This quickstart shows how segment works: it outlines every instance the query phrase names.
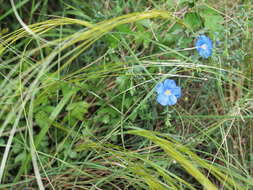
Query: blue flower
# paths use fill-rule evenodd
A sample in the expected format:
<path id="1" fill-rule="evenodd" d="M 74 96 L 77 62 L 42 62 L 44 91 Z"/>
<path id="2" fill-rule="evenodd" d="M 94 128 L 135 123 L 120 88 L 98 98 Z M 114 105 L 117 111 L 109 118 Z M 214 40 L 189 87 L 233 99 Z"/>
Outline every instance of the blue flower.
<path id="1" fill-rule="evenodd" d="M 181 97 L 181 87 L 177 86 L 174 80 L 167 79 L 163 82 L 159 83 L 156 87 L 156 91 L 158 94 L 157 98 L 157 102 L 164 106 L 168 106 L 175 105 L 177 103 L 177 99 Z"/>
<path id="2" fill-rule="evenodd" d="M 195 45 L 196 45 L 197 50 L 200 56 L 204 58 L 208 58 L 210 55 L 211 57 L 213 45 L 211 39 L 208 37 L 204 35 L 200 35 L 202 36 L 199 36 L 197 41 Z"/>

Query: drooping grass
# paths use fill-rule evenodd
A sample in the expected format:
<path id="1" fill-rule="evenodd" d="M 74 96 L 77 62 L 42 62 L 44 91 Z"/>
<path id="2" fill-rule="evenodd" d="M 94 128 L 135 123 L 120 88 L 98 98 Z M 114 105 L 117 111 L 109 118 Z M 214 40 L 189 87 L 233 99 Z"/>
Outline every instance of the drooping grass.
<path id="1" fill-rule="evenodd" d="M 192 11 L 184 5 L 170 6 L 166 4 L 150 1 L 150 5 L 157 9 L 166 7 L 171 10 L 151 10 L 127 14 L 117 12 L 110 6 L 117 5 L 122 12 L 124 7 L 129 6 L 131 10 L 139 10 L 132 3 L 123 1 L 105 2 L 107 9 L 112 11 L 111 17 L 102 12 L 104 19 L 94 19 L 84 14 L 79 7 L 75 7 L 69 2 L 64 2 L 64 14 L 77 16 L 73 18 L 61 17 L 46 20 L 43 18 L 50 7 L 46 1 L 32 1 L 30 16 L 41 6 L 42 10 L 39 20 L 44 20 L 27 25 L 23 22 L 23 28 L 0 37 L 1 70 L 0 113 L 1 128 L 0 133 L 3 150 L 0 171 L 1 188 L 13 188 L 34 187 L 56 189 L 236 189 L 251 189 L 253 185 L 252 179 L 252 88 L 252 57 L 249 45 L 251 27 L 250 20 L 250 3 L 236 6 L 237 16 L 203 3 L 196 3 L 193 9 L 199 11 L 202 6 L 210 7 L 225 17 L 224 24 L 225 32 L 220 35 L 221 45 L 216 47 L 213 57 L 208 60 L 199 59 L 194 51 L 192 42 L 199 32 L 193 32 L 182 17 Z M 175 107 L 161 108 L 155 101 L 154 85 L 166 78 L 174 78 L 182 86 L 184 96 Z M 2 16 L 0 20 L 4 19 L 13 12 L 13 17 L 24 18 L 18 8 L 23 7 L 26 1 L 22 1 L 18 6 L 13 5 L 11 10 Z M 239 39 L 244 42 L 241 51 L 234 52 L 240 46 Z M 85 6 L 94 6 L 99 1 L 87 2 Z M 243 7 L 249 15 L 239 15 Z M 146 6 L 145 2 L 137 1 L 138 6 Z M 179 37 L 178 42 L 173 40 L 175 36 Z M 235 38 L 231 43 L 228 37 Z M 225 11 L 230 9 L 226 4 Z M 241 27 L 237 27 L 242 22 Z"/>

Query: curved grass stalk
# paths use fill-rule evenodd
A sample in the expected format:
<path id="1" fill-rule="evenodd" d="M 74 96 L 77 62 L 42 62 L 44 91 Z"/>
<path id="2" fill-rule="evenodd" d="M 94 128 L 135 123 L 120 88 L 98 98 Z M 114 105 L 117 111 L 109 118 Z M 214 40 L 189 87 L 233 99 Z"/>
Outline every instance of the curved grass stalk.
<path id="1" fill-rule="evenodd" d="M 41 35 L 47 32 L 60 25 L 69 24 L 80 24 L 90 28 L 83 32 L 80 32 L 60 40 L 63 41 L 54 48 L 52 53 L 45 58 L 38 62 L 34 65 L 40 65 L 40 70 L 35 67 L 27 70 L 26 75 L 30 74 L 28 78 L 29 79 L 35 76 L 36 77 L 29 86 L 29 91 L 22 93 L 26 95 L 22 102 L 23 107 L 17 110 L 21 111 L 29 102 L 33 102 L 35 95 L 39 93 L 39 89 L 41 77 L 47 73 L 50 69 L 52 67 L 58 63 L 57 61 L 53 62 L 57 55 L 64 50 L 72 46 L 78 42 L 84 41 L 79 48 L 83 48 L 76 54 L 72 56 L 69 60 L 66 65 L 71 64 L 74 59 L 84 51 L 92 44 L 101 37 L 112 30 L 114 28 L 122 24 L 132 23 L 143 19 L 154 18 L 159 17 L 167 19 L 177 19 L 168 12 L 154 10 L 141 13 L 135 13 L 119 17 L 105 21 L 95 25 L 89 24 L 88 22 L 73 20 L 75 19 L 57 19 L 31 25 L 26 27 L 26 30 L 23 29 L 19 30 L 0 39 L 1 41 L 0 54 L 2 54 L 6 49 L 8 47 L 18 40 L 22 38 L 27 37 L 31 34 L 39 39 Z M 46 134 L 50 126 L 51 125 L 47 125 L 35 140 L 35 147 L 33 147 L 33 152 L 35 149 Z M 54 111 L 50 117 L 53 121 L 56 118 L 63 106 L 66 102 L 62 103 L 64 104 L 59 104 L 55 111 Z M 24 162 L 17 175 L 15 181 L 17 181 L 24 171 L 24 166 L 29 165 L 30 159 L 26 159 Z M 52 43 L 42 40 L 43 44 L 33 52 L 41 51 L 41 49 L 50 45 L 56 44 L 57 40 Z M 1 132 L 3 132 L 5 127 L 9 123 L 15 112 L 11 112 L 6 117 L 10 119 L 5 120 L 5 125 L 1 127 Z M 1 161 L 1 168 L 3 172 L 6 160 L 6 159 Z M 29 112 L 29 122 L 32 122 L 33 114 L 32 112 Z M 7 158 L 9 151 L 8 145 L 5 151 L 5 158 Z M 39 182 L 40 189 L 43 189 L 43 185 L 40 178 Z M 6 89 L 6 85 L 12 85 L 8 82 L 2 84 Z M 36 170 L 36 174 L 39 178 L 40 174 Z M 11 77 L 14 72 L 15 74 L 16 69 L 10 74 Z M 27 85 L 29 80 L 26 80 L 25 85 Z M 30 130 L 30 138 L 32 134 L 34 134 Z M 37 156 L 33 153 L 33 159 Z M 20 76 L 16 78 L 20 80 Z M 17 123 L 20 120 L 17 118 Z M 0 180 L 1 180 L 2 175 L 1 173 Z M 64 97 L 68 99 L 70 97 Z M 51 64 L 50 68 L 48 66 Z M 31 143 L 33 140 L 31 138 Z M 12 138 L 9 139 L 12 141 Z"/>
<path id="2" fill-rule="evenodd" d="M 201 184 L 207 189 L 214 190 L 212 189 L 217 189 L 199 170 L 195 167 L 193 161 L 198 163 L 198 166 L 200 166 L 208 170 L 222 183 L 226 180 L 225 186 L 229 189 L 243 189 L 240 185 L 221 171 L 216 167 L 214 167 L 198 157 L 197 155 L 192 152 L 182 145 L 181 145 L 170 138 L 173 141 L 171 142 L 163 139 L 156 136 L 152 133 L 148 131 L 144 130 L 132 130 L 134 131 L 129 131 L 130 134 L 134 134 L 137 135 L 142 136 L 152 141 L 156 144 L 160 146 L 167 154 L 183 166 L 187 172 L 188 171 L 193 177 L 198 180 L 200 184 Z M 184 154 L 188 154 L 190 159 L 187 161 Z"/>
<path id="3" fill-rule="evenodd" d="M 57 18 L 59 19 L 55 19 L 42 22 L 30 25 L 29 24 L 29 29 L 34 33 L 39 36 L 59 26 L 66 25 L 75 24 L 79 24 L 86 27 L 90 27 L 90 29 L 93 25 L 88 22 L 76 19 L 66 18 Z M 24 29 L 20 29 L 16 31 L 15 31 L 0 38 L 0 55 L 5 51 L 7 47 L 8 47 L 14 43 L 18 40 L 22 38 L 30 36 L 29 35 L 29 33 Z M 60 40 L 56 40 L 53 44 L 53 42 L 47 42 L 51 44 L 49 45 L 56 44 Z"/>
<path id="4" fill-rule="evenodd" d="M 105 33 L 109 31 L 115 27 L 121 24 L 129 23 L 143 19 L 157 17 L 161 17 L 169 19 L 173 18 L 170 13 L 163 11 L 157 11 L 153 10 L 155 11 L 150 11 L 142 13 L 135 13 L 118 17 L 113 19 L 111 19 L 108 21 L 101 22 L 98 26 L 94 27 L 86 32 L 85 32 L 80 35 L 79 34 L 77 39 L 74 39 L 69 42 L 71 43 L 67 43 L 61 48 L 57 51 L 59 52 L 75 43 L 81 40 L 88 39 L 93 35 L 91 34 L 95 34 L 96 38 L 87 45 L 84 49 L 84 50 L 88 47 L 98 39 Z M 29 26 L 29 28 L 34 31 L 33 32 L 37 33 L 38 31 L 33 29 L 39 25 L 43 27 L 38 29 L 43 29 L 44 26 L 49 23 L 53 25 L 54 27 L 58 26 L 58 24 L 80 23 L 89 27 L 90 27 L 94 26 L 88 23 L 89 22 L 78 21 L 74 19 L 55 19 L 57 20 L 52 20 Z M 21 30 L 16 32 L 19 36 L 14 35 L 16 34 L 15 33 L 4 42 L 6 42 L 10 41 L 9 45 L 13 43 L 18 39 L 25 37 L 26 32 L 27 31 Z M 73 59 L 77 57 L 78 56 L 73 56 L 70 60 L 72 61 Z M 55 58 L 56 54 L 55 51 L 53 56 Z M 64 21 L 69 21 L 65 23 L 61 22 Z M 101 33 L 99 35 L 99 37 L 97 33 Z M 73 39 L 73 36 L 69 37 Z M 81 51 L 77 54 L 79 54 L 83 51 Z M 69 65 L 72 62 L 68 62 Z M 86 43 L 82 44 L 85 45 Z M 111 24 L 114 23 L 113 25 Z"/>
<path id="5" fill-rule="evenodd" d="M 106 162 L 117 163 L 122 168 L 126 168 L 135 174 L 139 178 L 143 178 L 143 181 L 152 189 L 171 189 L 176 190 L 183 189 L 179 187 L 186 187 L 192 190 L 196 190 L 192 185 L 176 175 L 169 171 L 163 168 L 151 160 L 147 159 L 144 155 L 139 154 L 134 151 L 130 151 L 122 150 L 122 147 L 117 146 L 110 144 L 105 144 L 100 142 L 98 143 L 94 142 L 90 142 L 77 147 L 76 151 L 84 151 L 89 149 L 98 150 L 98 158 L 101 154 L 101 150 L 109 153 L 106 158 L 101 158 L 109 161 Z M 165 182 L 162 182 L 159 177 L 163 178 Z M 142 164 L 137 164 L 140 160 Z M 151 165 L 152 169 L 149 169 Z"/>

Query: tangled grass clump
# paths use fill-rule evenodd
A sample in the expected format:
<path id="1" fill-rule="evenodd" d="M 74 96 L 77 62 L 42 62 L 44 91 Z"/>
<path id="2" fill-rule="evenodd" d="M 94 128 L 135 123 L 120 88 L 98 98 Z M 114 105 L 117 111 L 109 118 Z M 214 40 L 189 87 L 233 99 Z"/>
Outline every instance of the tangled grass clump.
<path id="1" fill-rule="evenodd" d="M 246 45 L 251 26 L 249 20 L 244 20 L 245 28 L 236 27 L 239 21 L 235 15 L 232 20 L 224 20 L 223 16 L 230 19 L 229 13 L 222 13 L 206 4 L 190 3 L 181 3 L 179 12 L 170 7 L 168 11 L 154 9 L 115 16 L 109 19 L 103 11 L 93 17 L 99 18 L 103 14 L 105 21 L 92 22 L 86 14 L 86 20 L 78 18 L 83 12 L 69 11 L 79 16 L 56 17 L 31 24 L 25 23 L 17 9 L 28 1 L 24 1 L 17 7 L 12 0 L 12 13 L 23 27 L 0 37 L 0 88 L 0 119 L 1 125 L 0 132 L 2 152 L 0 166 L 0 188 L 14 188 L 21 189 L 27 187 L 43 189 L 204 189 L 212 190 L 219 189 L 251 189 L 253 185 L 252 178 L 252 95 L 252 56 L 247 46 L 235 55 L 231 51 L 240 46 L 240 41 L 228 42 L 227 35 L 239 36 Z M 214 40 L 221 38 L 219 46 L 215 44 L 210 45 L 210 41 L 198 41 L 194 48 L 194 38 L 208 31 Z M 41 4 L 31 5 L 34 9 L 41 6 L 46 7 L 47 1 L 40 0 Z M 175 105 L 170 107 L 161 107 L 155 100 L 155 90 L 158 94 L 158 102 L 163 105 Z M 176 78 L 181 88 L 166 78 Z M 109 2 L 103 4 L 110 10 L 114 2 Z M 200 59 L 193 50 L 197 48 L 199 55 L 207 59 Z M 219 36 L 215 36 L 213 30 L 220 31 Z M 161 5 L 157 3 L 152 6 L 168 6 L 168 4 Z M 239 15 L 238 19 L 251 18 Z M 88 1 L 87 6 L 97 2 Z M 123 1 L 118 0 L 119 8 Z M 65 4 L 72 10 L 72 5 Z"/>

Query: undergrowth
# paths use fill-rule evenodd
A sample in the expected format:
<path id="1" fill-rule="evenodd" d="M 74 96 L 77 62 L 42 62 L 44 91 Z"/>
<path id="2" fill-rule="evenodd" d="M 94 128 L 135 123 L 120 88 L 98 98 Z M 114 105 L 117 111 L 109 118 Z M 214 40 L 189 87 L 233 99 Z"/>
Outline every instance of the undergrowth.
<path id="1" fill-rule="evenodd" d="M 106 190 L 127 189 L 152 189 L 156 190 L 171 189 L 208 189 L 249 190 L 253 188 L 252 176 L 253 172 L 253 92 L 252 11 L 253 5 L 251 1 L 224 1 L 220 2 L 199 0 L 133 1 L 103 1 L 59 0 L 52 3 L 47 0 L 25 0 L 9 1 L 0 0 L 0 124 L 0 139 L 1 151 L 0 174 L 0 189 L 102 189 Z M 161 106 L 156 100 L 156 86 L 166 79 L 173 79 L 182 88 L 182 95 L 175 106 Z M 201 58 L 196 50 L 195 44 L 197 37 L 204 34 L 210 37 L 214 45 L 212 55 L 207 59 Z"/>

